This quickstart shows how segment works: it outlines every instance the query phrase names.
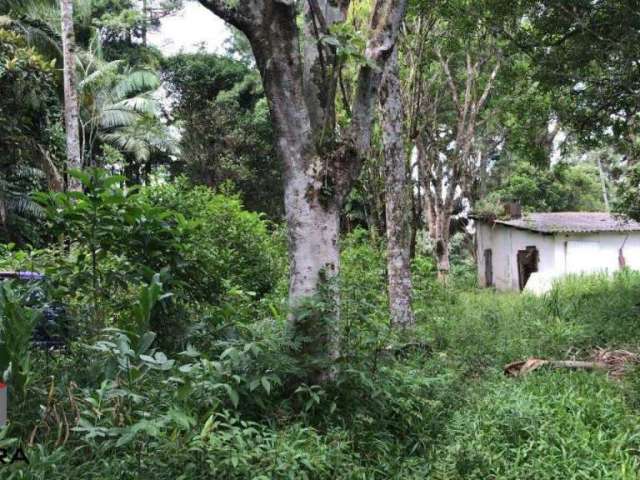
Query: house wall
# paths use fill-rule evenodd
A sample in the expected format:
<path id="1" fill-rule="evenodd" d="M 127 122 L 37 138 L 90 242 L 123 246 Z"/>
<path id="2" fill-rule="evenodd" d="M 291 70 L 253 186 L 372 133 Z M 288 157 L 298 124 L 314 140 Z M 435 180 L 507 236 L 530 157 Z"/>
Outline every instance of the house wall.
<path id="1" fill-rule="evenodd" d="M 517 250 L 524 250 L 528 246 L 535 246 L 539 252 L 539 271 L 550 271 L 554 269 L 556 251 L 554 237 L 550 235 L 544 235 L 534 232 L 507 227 L 499 224 L 490 224 L 480 221 L 477 226 L 477 243 L 478 277 L 480 286 L 486 286 L 484 254 L 485 249 L 492 249 L 494 286 L 499 290 L 519 290 L 519 283 L 517 259 Z"/>
<path id="2" fill-rule="evenodd" d="M 635 270 L 640 270 L 640 232 L 599 232 L 601 233 L 578 234 L 559 234 L 555 235 L 556 245 L 556 264 L 553 272 L 555 277 L 567 274 L 576 273 L 590 273 L 606 271 L 610 273 L 619 270 L 619 249 L 622 248 L 626 266 Z"/>
<path id="3" fill-rule="evenodd" d="M 542 276 L 551 279 L 574 273 L 591 273 L 601 271 L 613 272 L 619 269 L 618 253 L 624 242 L 623 251 L 626 263 L 629 268 L 640 270 L 640 232 L 607 232 L 583 234 L 578 233 L 562 234 L 542 234 L 496 224 L 492 225 L 484 222 L 477 222 L 477 238 L 478 280 L 481 286 L 486 286 L 486 278 L 484 254 L 485 249 L 492 249 L 493 283 L 497 290 L 519 290 L 519 283 L 517 257 L 518 250 L 523 250 L 528 246 L 535 246 L 539 253 L 538 270 Z"/>

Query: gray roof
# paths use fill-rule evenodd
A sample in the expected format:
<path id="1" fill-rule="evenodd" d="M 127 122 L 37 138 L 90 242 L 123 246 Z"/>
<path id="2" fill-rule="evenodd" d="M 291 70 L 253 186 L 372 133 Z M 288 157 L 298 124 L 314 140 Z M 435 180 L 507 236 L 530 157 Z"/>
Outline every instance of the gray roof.
<path id="1" fill-rule="evenodd" d="M 496 220 L 495 223 L 517 228 L 543 233 L 557 233 L 570 232 L 574 233 L 605 232 L 627 232 L 640 231 L 640 224 L 624 215 L 601 212 L 558 212 L 554 213 L 534 213 L 524 214 L 521 218 L 506 220 Z"/>

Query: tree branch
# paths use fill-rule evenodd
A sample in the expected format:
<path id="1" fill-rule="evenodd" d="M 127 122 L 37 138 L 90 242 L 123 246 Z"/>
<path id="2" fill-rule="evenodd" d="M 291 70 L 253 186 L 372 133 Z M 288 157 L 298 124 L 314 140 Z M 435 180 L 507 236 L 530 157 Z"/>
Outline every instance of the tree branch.
<path id="1" fill-rule="evenodd" d="M 449 60 L 450 59 L 444 60 L 439 49 L 436 49 L 436 54 L 445 73 L 448 85 L 451 91 L 452 97 L 457 109 L 461 114 L 462 108 L 459 98 L 458 92 L 448 64 Z"/>
<path id="2" fill-rule="evenodd" d="M 466 122 L 470 106 L 471 106 L 472 100 L 471 98 L 473 86 L 476 78 L 477 72 L 474 65 L 472 65 L 470 54 L 467 51 L 466 56 L 466 68 L 465 91 L 463 103 L 463 108 L 461 114 L 461 123 L 463 126 Z"/>
<path id="3" fill-rule="evenodd" d="M 318 23 L 320 28 L 319 29 L 323 35 L 327 35 L 329 32 L 327 22 L 324 15 L 321 10 L 317 0 L 307 0 L 311 11 Z"/>
<path id="4" fill-rule="evenodd" d="M 487 99 L 496 77 L 499 70 L 501 64 L 500 59 L 498 59 L 494 68 L 488 80 L 482 95 L 480 99 L 476 105 L 475 110 L 478 111 L 483 107 Z"/>
<path id="5" fill-rule="evenodd" d="M 365 55 L 368 62 L 361 66 L 358 75 L 356 93 L 353 107 L 352 132 L 353 143 L 360 161 L 366 154 L 370 146 L 371 126 L 382 74 L 386 63 L 395 45 L 408 0 L 376 0 L 371 21 L 371 28 L 372 34 L 367 43 Z M 355 171 L 359 171 L 356 165 Z"/>
<path id="6" fill-rule="evenodd" d="M 238 0 L 234 1 L 230 0 L 199 0 L 202 5 L 211 11 L 216 15 L 237 28 L 246 33 L 245 31 L 251 23 L 251 19 L 246 14 L 251 10 L 249 4 L 252 3 L 248 0 Z"/>

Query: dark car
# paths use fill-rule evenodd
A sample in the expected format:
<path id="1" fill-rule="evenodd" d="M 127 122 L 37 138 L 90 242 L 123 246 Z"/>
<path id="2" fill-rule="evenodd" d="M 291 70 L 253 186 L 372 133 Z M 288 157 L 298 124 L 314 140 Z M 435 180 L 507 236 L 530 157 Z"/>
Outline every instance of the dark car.
<path id="1" fill-rule="evenodd" d="M 37 272 L 23 271 L 0 272 L 0 281 L 12 280 L 26 287 L 25 298 L 26 306 L 40 311 L 41 315 L 33 334 L 33 344 L 43 348 L 63 348 L 69 336 L 69 321 L 63 304 L 49 301 L 46 292 L 45 275 Z"/>

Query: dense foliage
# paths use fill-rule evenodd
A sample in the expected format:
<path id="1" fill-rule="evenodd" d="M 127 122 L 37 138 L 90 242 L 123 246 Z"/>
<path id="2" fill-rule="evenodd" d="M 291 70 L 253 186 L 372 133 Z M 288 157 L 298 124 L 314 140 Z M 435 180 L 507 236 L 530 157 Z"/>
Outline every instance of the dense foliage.
<path id="1" fill-rule="evenodd" d="M 600 478 L 632 478 L 638 466 L 634 452 L 637 411 L 634 375 L 618 383 L 602 374 L 541 371 L 521 380 L 505 378 L 500 369 L 505 363 L 532 355 L 562 358 L 570 348 L 578 358 L 588 356 L 596 346 L 638 348 L 635 324 L 640 276 L 626 271 L 609 280 L 605 277 L 569 280 L 544 298 L 475 291 L 466 284 L 445 289 L 436 281 L 432 260 L 420 257 L 415 263 L 419 344 L 399 336 L 388 328 L 380 293 L 383 271 L 368 268 L 380 261 L 380 249 L 368 245 L 365 232 L 360 232 L 345 247 L 343 291 L 349 306 L 343 315 L 340 339 L 348 353 L 334 383 L 322 386 L 295 383 L 299 368 L 287 352 L 290 342 L 283 316 L 274 301 L 258 302 L 251 296 L 234 297 L 232 306 L 206 311 L 189 307 L 191 322 L 199 321 L 180 345 L 160 341 L 153 331 L 153 311 L 166 300 L 191 304 L 182 289 L 169 293 L 158 277 L 130 291 L 127 303 L 112 307 L 104 301 L 105 318 L 121 318 L 116 326 L 71 340 L 66 351 L 50 352 L 28 349 L 29 333 L 10 341 L 27 349 L 14 351 L 8 379 L 15 378 L 14 365 L 20 365 L 26 391 L 23 401 L 16 389 L 11 392 L 12 422 L 3 434 L 3 447 L 26 443 L 29 465 L 18 463 L 4 467 L 10 478 L 69 478 L 136 478 L 142 474 L 162 478 L 216 476 L 232 478 L 521 478 L 533 470 L 539 478 L 553 478 L 558 471 Z M 16 306 L 16 297 L 27 294 L 23 284 L 4 285 L 1 322 L 5 329 L 34 315 Z M 3 261 L 30 263 L 39 259 L 6 251 Z M 261 247 L 246 246 L 255 255 Z M 242 225 L 242 215 L 232 225 Z"/>
<path id="2" fill-rule="evenodd" d="M 561 162 L 556 164 L 547 171 L 525 162 L 516 164 L 500 185 L 478 204 L 478 209 L 482 210 L 484 204 L 497 202 L 497 206 L 506 202 L 519 202 L 525 211 L 549 212 L 576 211 L 599 211 L 603 209 L 602 191 L 597 169 L 593 166 L 587 165 L 573 165 Z"/>
<path id="3" fill-rule="evenodd" d="M 350 144 L 360 85 L 379 72 L 365 49 L 373 1 L 351 1 L 345 21 L 326 25 L 316 2 L 278 2 L 277 9 L 292 9 L 306 42 L 292 44 L 316 64 L 298 75 L 306 82 L 324 74 L 332 87 L 298 103 L 326 102 L 317 135 L 298 153 L 315 155 L 284 196 L 285 164 L 299 160 L 275 153 L 310 133 L 295 125 L 274 125 L 272 117 L 291 90 L 265 87 L 263 75 L 289 66 L 254 61 L 250 39 L 231 29 L 225 52 L 213 54 L 203 48 L 170 56 L 150 44 L 149 32 L 181 7 L 181 0 L 77 0 L 73 19 L 82 169 L 69 168 L 65 153 L 64 105 L 59 6 L 51 0 L 0 0 L 0 382 L 8 384 L 9 422 L 0 429 L 0 478 L 13 479 L 443 479 L 631 479 L 639 477 L 640 369 L 640 273 L 622 268 L 616 273 L 565 278 L 544 295 L 501 293 L 477 287 L 472 213 L 503 215 L 505 202 L 519 202 L 525 212 L 596 211 L 611 209 L 640 220 L 640 166 L 638 158 L 638 10 L 633 1 L 474 0 L 410 1 L 398 43 L 398 119 L 385 127 L 380 109 L 372 124 L 369 154 L 359 157 Z M 413 325 L 392 325 L 388 238 L 390 188 L 408 192 L 400 216 L 408 225 Z M 618 372 L 539 369 L 517 379 L 504 375 L 505 364 L 530 358 L 588 361 L 607 350 L 631 358 Z M 307 257 L 336 252 L 304 299 L 293 308 L 287 297 L 296 268 L 301 278 L 315 273 L 290 248 L 305 239 L 295 231 L 318 221 Z M 407 159 L 401 185 L 391 185 L 384 141 L 393 132 Z M 349 178 L 349 162 L 361 163 L 360 178 Z M 356 186 L 336 201 L 342 180 Z M 8 460 L 21 447 L 29 462 Z M 446 255 L 450 268 L 444 277 L 438 261 Z M 278 28 L 260 33 L 277 43 Z"/>
<path id="4" fill-rule="evenodd" d="M 268 108 L 258 73 L 241 61 L 200 52 L 193 54 L 182 54 L 166 59 L 163 65 L 163 75 L 172 105 L 172 118 L 182 126 L 183 132 L 180 144 L 181 152 L 180 161 L 173 164 L 174 172 L 187 174 L 192 180 L 214 188 L 230 181 L 239 189 L 247 207 L 267 213 L 272 218 L 282 217 L 282 169 L 276 157 Z"/>

